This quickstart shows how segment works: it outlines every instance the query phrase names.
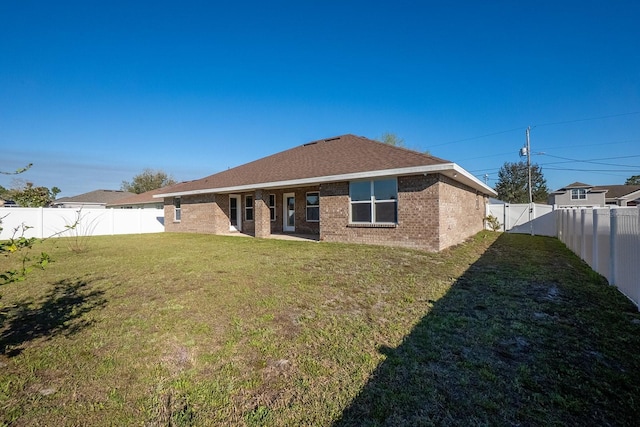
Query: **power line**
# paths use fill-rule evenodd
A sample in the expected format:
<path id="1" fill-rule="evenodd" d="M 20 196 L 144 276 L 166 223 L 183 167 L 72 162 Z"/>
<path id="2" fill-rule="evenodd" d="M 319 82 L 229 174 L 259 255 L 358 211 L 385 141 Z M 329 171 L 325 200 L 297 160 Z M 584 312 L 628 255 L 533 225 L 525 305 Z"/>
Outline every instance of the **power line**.
<path id="1" fill-rule="evenodd" d="M 615 169 L 588 169 L 566 168 L 561 168 L 545 167 L 546 170 L 560 170 L 569 171 L 592 172 L 608 172 L 631 173 L 638 172 L 638 170 L 636 169 L 625 170 Z"/>
<path id="2" fill-rule="evenodd" d="M 580 122 L 598 120 L 625 116 L 632 115 L 640 114 L 640 110 L 636 112 L 630 112 L 611 115 L 597 117 L 578 119 L 564 121 L 544 123 L 535 125 L 534 127 L 550 126 L 555 125 L 575 123 Z"/>
<path id="3" fill-rule="evenodd" d="M 513 132 L 513 131 L 525 129 L 525 127 L 517 127 L 519 128 L 514 128 L 512 129 L 495 132 L 487 134 L 474 137 L 466 138 L 458 140 L 451 141 L 443 143 L 427 146 L 427 148 L 437 147 L 445 145 L 474 140 L 506 133 Z"/>
<path id="4" fill-rule="evenodd" d="M 595 117 L 576 119 L 563 121 L 543 123 L 531 126 L 531 128 L 575 123 L 580 122 L 600 120 L 606 119 L 640 114 L 640 111 L 635 111 L 633 112 L 629 112 L 610 115 Z M 430 145 L 426 147 L 427 149 L 452 144 L 474 140 L 521 130 L 526 129 L 525 125 L 515 128 L 494 132 L 477 136 Z"/>
<path id="5" fill-rule="evenodd" d="M 502 156 L 510 154 L 513 154 L 513 151 L 508 151 L 510 152 L 506 152 L 488 155 L 462 159 L 459 160 L 460 162 L 468 160 L 473 160 L 486 158 Z"/>
<path id="6" fill-rule="evenodd" d="M 585 163 L 601 165 L 610 166 L 627 167 L 636 168 L 640 168 L 640 166 L 636 165 L 626 165 L 610 163 L 600 162 L 596 160 L 610 160 L 624 158 L 640 157 L 640 155 L 622 156 L 606 158 L 598 159 L 586 160 L 582 160 L 574 159 L 558 156 L 551 155 L 546 153 L 540 153 L 546 156 L 561 159 L 566 161 L 562 162 L 555 162 L 539 164 L 542 165 L 558 164 L 567 163 Z"/>
<path id="7" fill-rule="evenodd" d="M 582 144 L 566 146 L 558 147 L 547 147 L 539 149 L 542 151 L 546 150 L 550 150 L 570 148 L 580 148 L 598 146 L 607 145 L 624 144 L 622 143 L 636 142 L 640 141 L 640 139 L 628 139 L 630 140 L 615 141 L 593 144 Z"/>

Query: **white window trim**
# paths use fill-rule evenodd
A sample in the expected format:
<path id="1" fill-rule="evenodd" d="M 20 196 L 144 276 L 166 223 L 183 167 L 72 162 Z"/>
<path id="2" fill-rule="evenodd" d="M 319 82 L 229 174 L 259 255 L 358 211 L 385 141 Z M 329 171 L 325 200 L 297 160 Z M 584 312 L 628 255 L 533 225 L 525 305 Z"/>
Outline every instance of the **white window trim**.
<path id="1" fill-rule="evenodd" d="M 310 191 L 305 194 L 305 218 L 306 222 L 316 223 L 321 221 L 319 219 L 320 217 L 320 198 L 319 191 Z M 316 220 L 310 220 L 307 215 L 309 206 L 310 207 L 319 209 L 318 210 L 318 219 Z M 307 200 L 307 196 L 310 194 L 317 194 L 318 196 L 318 205 L 308 205 Z"/>
<path id="2" fill-rule="evenodd" d="M 398 199 L 381 199 L 379 200 L 375 199 L 374 190 L 374 180 L 365 180 L 364 182 L 369 182 L 370 186 L 370 200 L 352 201 L 349 189 L 349 224 L 358 225 L 372 224 L 385 225 L 397 225 L 398 209 Z M 379 222 L 375 220 L 375 207 L 376 203 L 383 203 L 386 202 L 394 202 L 396 206 L 396 222 Z M 353 204 L 364 204 L 366 203 L 371 205 L 371 222 L 361 221 L 352 221 L 352 208 Z M 397 177 L 395 178 L 396 188 L 396 196 L 397 198 L 398 190 Z M 353 182 L 362 182 L 364 181 L 349 181 L 349 186 Z"/>
<path id="3" fill-rule="evenodd" d="M 173 202 L 174 211 L 173 222 L 176 223 L 180 223 L 181 221 L 181 198 L 179 197 L 174 197 Z M 180 203 L 180 207 L 176 207 L 176 200 Z M 177 217 L 179 216 L 180 218 Z"/>
<path id="4" fill-rule="evenodd" d="M 275 222 L 277 218 L 276 201 L 276 195 L 274 194 L 269 194 L 269 205 L 270 214 L 271 222 Z M 270 204 L 271 202 L 271 198 L 273 198 L 273 205 Z M 271 216 L 271 212 L 273 212 L 273 216 Z"/>
<path id="5" fill-rule="evenodd" d="M 247 221 L 254 221 L 255 217 L 254 203 L 254 199 L 253 195 L 245 195 L 245 211 L 244 220 Z M 251 212 L 252 219 L 248 219 L 247 214 L 250 210 Z M 250 205 L 246 202 L 248 198 L 251 198 L 251 203 Z"/>
<path id="6" fill-rule="evenodd" d="M 587 190 L 585 189 L 571 189 L 571 200 L 587 200 Z M 574 197 L 574 190 L 576 193 L 576 197 Z"/>

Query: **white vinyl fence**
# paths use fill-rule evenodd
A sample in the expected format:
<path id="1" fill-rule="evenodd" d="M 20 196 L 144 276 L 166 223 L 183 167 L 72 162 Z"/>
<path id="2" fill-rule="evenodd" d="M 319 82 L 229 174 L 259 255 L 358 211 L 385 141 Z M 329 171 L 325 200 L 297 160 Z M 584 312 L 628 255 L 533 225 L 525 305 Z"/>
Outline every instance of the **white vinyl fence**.
<path id="1" fill-rule="evenodd" d="M 64 237 L 151 233 L 164 232 L 164 213 L 162 209 L 80 209 L 48 208 L 15 208 L 0 208 L 1 227 L 0 240 L 5 240 L 11 238 L 17 229 L 16 237 L 21 235 L 23 226 L 31 227 L 24 231 L 24 237 L 46 238 L 54 235 Z M 68 228 L 77 222 L 76 227 L 72 229 Z"/>
<path id="2" fill-rule="evenodd" d="M 487 204 L 487 216 L 492 215 L 497 218 L 501 225 L 500 231 L 507 231 L 517 233 L 523 233 L 556 237 L 556 223 L 554 215 L 554 205 L 532 204 Z"/>
<path id="3" fill-rule="evenodd" d="M 558 238 L 575 253 L 591 266 L 593 270 L 603 275 L 611 285 L 614 285 L 640 308 L 640 207 L 624 207 L 612 208 L 561 209 L 557 210 L 557 218 Z"/>

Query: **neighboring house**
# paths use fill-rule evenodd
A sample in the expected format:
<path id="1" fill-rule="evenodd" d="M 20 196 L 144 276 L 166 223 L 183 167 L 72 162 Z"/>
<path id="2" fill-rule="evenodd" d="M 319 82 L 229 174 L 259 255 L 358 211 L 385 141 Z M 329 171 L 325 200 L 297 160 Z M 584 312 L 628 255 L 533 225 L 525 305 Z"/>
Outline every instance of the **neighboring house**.
<path id="1" fill-rule="evenodd" d="M 52 207 L 67 208 L 105 208 L 108 203 L 114 202 L 120 199 L 134 195 L 134 193 L 127 192 L 119 190 L 96 190 L 94 191 L 71 197 L 65 197 L 55 200 L 51 205 Z"/>
<path id="2" fill-rule="evenodd" d="M 555 205 L 559 208 L 582 207 L 599 207 L 605 205 L 605 195 L 606 190 L 594 190 L 594 186 L 588 184 L 577 182 L 571 184 L 550 193 L 548 199 L 548 204 Z"/>
<path id="3" fill-rule="evenodd" d="M 161 188 L 138 194 L 133 194 L 129 196 L 121 198 L 113 202 L 107 203 L 106 208 L 126 209 L 164 209 L 164 204 L 162 200 L 153 197 L 154 195 L 159 194 L 165 190 L 165 188 Z"/>
<path id="4" fill-rule="evenodd" d="M 552 205 L 557 205 L 558 208 L 585 207 L 603 207 L 612 205 L 623 206 L 635 206 L 639 203 L 640 195 L 640 185 L 619 185 L 595 186 L 578 182 L 574 183 L 550 193 L 548 203 Z"/>
<path id="5" fill-rule="evenodd" d="M 173 185 L 154 197 L 165 198 L 165 231 L 223 234 L 235 231 L 266 238 L 273 233 L 315 234 L 322 241 L 390 245 L 437 251 L 459 243 L 483 229 L 486 199 L 497 193 L 455 163 L 424 154 L 351 135 L 315 141 L 197 180 Z"/>
<path id="6" fill-rule="evenodd" d="M 606 190 L 605 197 L 605 205 L 630 206 L 636 206 L 640 205 L 640 185 L 608 185 L 606 186 L 597 186 L 593 188 L 596 190 Z"/>

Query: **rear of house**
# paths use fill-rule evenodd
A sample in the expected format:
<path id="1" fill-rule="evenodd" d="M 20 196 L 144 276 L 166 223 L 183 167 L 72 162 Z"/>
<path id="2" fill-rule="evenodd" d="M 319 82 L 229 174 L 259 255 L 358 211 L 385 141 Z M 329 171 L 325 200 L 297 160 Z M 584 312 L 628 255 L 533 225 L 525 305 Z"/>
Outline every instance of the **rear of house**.
<path id="1" fill-rule="evenodd" d="M 166 188 L 163 193 L 155 196 L 165 199 L 165 231 L 223 234 L 239 232 L 265 238 L 276 233 L 312 234 L 322 241 L 374 244 L 407 247 L 436 251 L 461 242 L 482 229 L 487 198 L 495 192 L 456 164 L 439 158 L 352 135 L 315 141 L 194 181 L 182 183 Z"/>

